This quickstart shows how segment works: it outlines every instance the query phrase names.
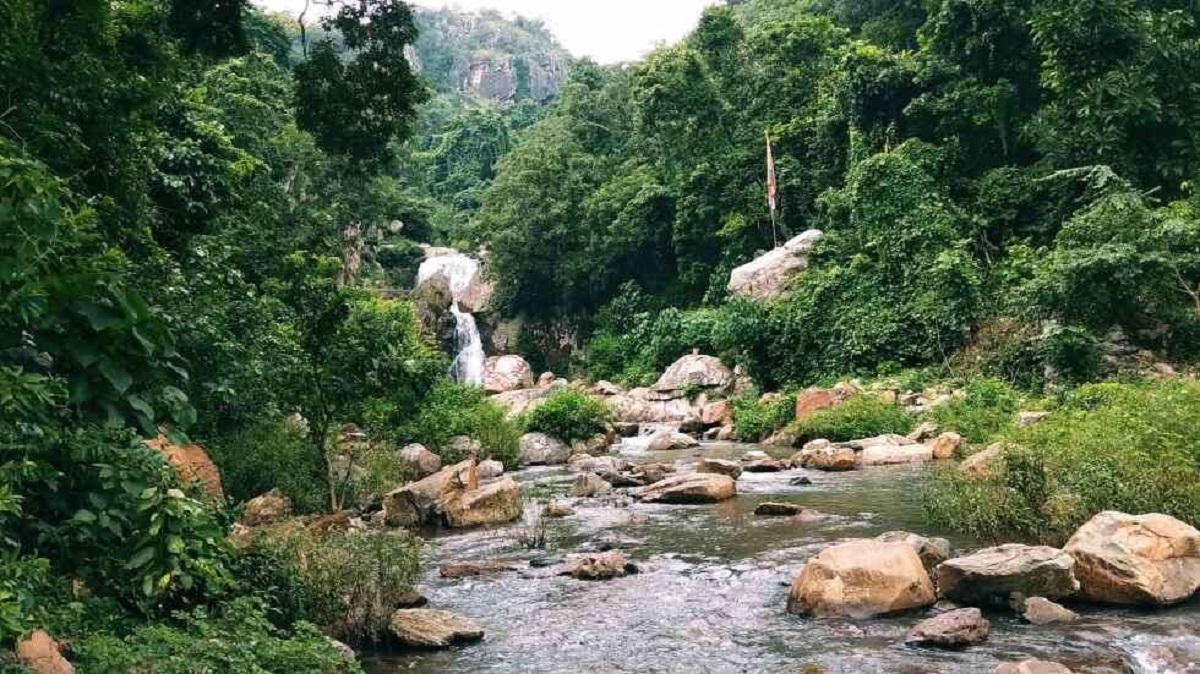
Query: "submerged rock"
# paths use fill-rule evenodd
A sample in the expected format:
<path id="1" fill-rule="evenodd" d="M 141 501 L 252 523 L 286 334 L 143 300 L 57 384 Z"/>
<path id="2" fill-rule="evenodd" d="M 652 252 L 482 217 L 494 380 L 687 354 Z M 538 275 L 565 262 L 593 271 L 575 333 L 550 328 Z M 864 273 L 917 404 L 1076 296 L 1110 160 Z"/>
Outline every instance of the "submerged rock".
<path id="1" fill-rule="evenodd" d="M 743 468 L 745 472 L 754 473 L 773 473 L 786 471 L 790 468 L 787 463 L 774 459 L 768 458 L 763 460 L 753 461 L 745 464 Z"/>
<path id="2" fill-rule="evenodd" d="M 638 490 L 633 494 L 640 500 L 653 503 L 692 504 L 713 503 L 733 498 L 736 494 L 736 482 L 727 475 L 704 473 L 691 473 L 671 477 Z"/>
<path id="3" fill-rule="evenodd" d="M 827 547 L 805 565 L 792 584 L 788 602 L 788 612 L 822 617 L 837 617 L 864 618 L 898 612 L 931 605 L 936 601 L 933 585 L 916 552 L 908 544 L 858 540 Z"/>
<path id="4" fill-rule="evenodd" d="M 755 507 L 753 513 L 758 516 L 781 517 L 790 517 L 798 515 L 806 511 L 804 507 L 796 504 L 786 503 L 769 503 L 762 503 Z"/>
<path id="5" fill-rule="evenodd" d="M 390 622 L 390 629 L 402 645 L 411 647 L 438 649 L 447 648 L 456 644 L 469 643 L 481 640 L 485 634 L 483 628 L 473 621 L 457 614 L 446 611 L 430 609 L 402 609 L 394 613 Z"/>
<path id="6" fill-rule="evenodd" d="M 1110 511 L 1096 515 L 1073 535 L 1064 550 L 1076 559 L 1076 574 L 1080 580 L 1082 596 L 1091 601 L 1103 603 L 1153 605 L 1164 606 L 1183 602 L 1195 594 L 1200 587 L 1200 531 L 1175 518 L 1160 513 L 1136 516 Z"/>
<path id="7" fill-rule="evenodd" d="M 1003 663 L 992 670 L 991 674 L 1073 674 L 1073 671 L 1060 663 L 1031 659 L 1019 662 Z"/>
<path id="8" fill-rule="evenodd" d="M 1008 544 L 981 550 L 970 555 L 945 561 L 936 568 L 941 597 L 964 603 L 1006 604 L 1012 594 L 1053 598 L 1067 597 L 1075 594 L 1080 587 L 1075 575 L 1075 560 L 1068 554 L 1056 548 L 1015 544 Z"/>
<path id="9" fill-rule="evenodd" d="M 964 608 L 950 611 L 920 622 L 910 632 L 904 641 L 910 645 L 955 649 L 982 642 L 987 639 L 990 631 L 990 625 L 977 608 Z"/>

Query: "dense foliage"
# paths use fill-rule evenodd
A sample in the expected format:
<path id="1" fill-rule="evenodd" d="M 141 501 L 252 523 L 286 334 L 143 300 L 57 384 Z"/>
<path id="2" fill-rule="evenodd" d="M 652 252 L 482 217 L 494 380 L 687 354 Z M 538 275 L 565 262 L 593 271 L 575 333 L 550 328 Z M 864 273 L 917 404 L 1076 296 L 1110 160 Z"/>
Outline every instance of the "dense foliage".
<path id="1" fill-rule="evenodd" d="M 489 400 L 481 388 L 445 383 L 433 390 L 416 416 L 410 422 L 399 428 L 396 434 L 397 441 L 421 443 L 441 455 L 444 464 L 456 463 L 472 457 L 464 454 L 463 439 L 468 438 L 479 443 L 477 460 L 492 459 L 500 461 L 508 468 L 516 467 L 519 456 L 520 429 L 518 425 L 507 417 L 506 410 Z"/>
<path id="2" fill-rule="evenodd" d="M 590 439 L 596 435 L 606 433 L 614 416 L 613 412 L 605 402 L 587 394 L 569 390 L 564 390 L 553 394 L 543 403 L 532 410 L 527 416 L 525 425 L 528 431 L 542 433 L 568 443 Z"/>
<path id="3" fill-rule="evenodd" d="M 1189 77 L 1200 64 L 1200 29 L 1192 3 L 1139 0 L 855 2 L 836 0 L 748 0 L 708 9 L 690 37 L 624 69 L 577 64 L 559 100 L 503 161 L 476 220 L 475 236 L 490 248 L 504 310 L 527 319 L 530 348 L 568 334 L 588 343 L 586 365 L 592 375 L 644 383 L 652 370 L 696 345 L 747 366 L 763 388 L 797 387 L 851 374 L 952 362 L 1029 389 L 1087 381 L 1101 374 L 1100 342 L 1116 326 L 1140 347 L 1184 359 L 1197 355 L 1198 222 L 1194 192 L 1200 139 L 1194 120 L 1200 97 Z M 764 200 L 763 131 L 772 138 L 778 167 L 780 239 L 817 227 L 827 234 L 789 298 L 749 312 L 725 302 L 729 271 L 774 245 Z M 997 325 L 1010 325 L 1002 350 L 972 361 L 954 357 Z"/>
<path id="4" fill-rule="evenodd" d="M 801 442 L 823 439 L 833 442 L 843 442 L 889 434 L 905 435 L 910 431 L 913 421 L 909 414 L 895 404 L 885 402 L 874 396 L 857 395 L 831 408 L 817 411 L 795 421 L 788 429 Z"/>
<path id="5" fill-rule="evenodd" d="M 993 437 L 1007 445 L 1002 463 L 982 477 L 973 477 L 951 468 L 943 472 L 926 496 L 928 512 L 938 522 L 993 541 L 1018 537 L 1061 544 L 1083 523 L 1102 510 L 1116 510 L 1133 513 L 1159 512 L 1169 514 L 1194 525 L 1200 522 L 1200 456 L 1195 449 L 1200 446 L 1196 421 L 1200 412 L 1200 387 L 1193 383 L 1174 382 L 1136 385 L 1111 383 L 1087 385 L 1069 394 L 1045 421 L 1026 429 L 1013 429 Z"/>

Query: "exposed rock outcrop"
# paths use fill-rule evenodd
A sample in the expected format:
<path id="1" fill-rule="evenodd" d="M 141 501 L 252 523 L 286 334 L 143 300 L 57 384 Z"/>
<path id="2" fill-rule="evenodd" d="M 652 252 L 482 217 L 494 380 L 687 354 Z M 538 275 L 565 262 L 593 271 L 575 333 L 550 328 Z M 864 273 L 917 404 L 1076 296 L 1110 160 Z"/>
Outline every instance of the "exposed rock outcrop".
<path id="1" fill-rule="evenodd" d="M 1081 585 L 1081 594 L 1091 601 L 1116 604 L 1171 605 L 1187 600 L 1200 589 L 1200 531 L 1175 518 L 1163 514 L 1131 515 L 1110 511 L 1096 515 L 1073 535 L 1064 550 L 1076 559 L 1076 572 Z"/>
<path id="2" fill-rule="evenodd" d="M 886 543 L 869 540 L 856 540 L 827 547 L 805 565 L 792 584 L 788 602 L 788 612 L 822 617 L 837 617 L 866 618 L 932 605 L 936 599 L 932 583 L 916 552 L 906 543 Z"/>
<path id="3" fill-rule="evenodd" d="M 394 612 L 390 622 L 390 630 L 402 645 L 418 648 L 442 649 L 457 644 L 479 641 L 484 635 L 484 629 L 473 621 L 457 614 L 446 611 L 429 609 L 405 609 Z"/>
<path id="4" fill-rule="evenodd" d="M 292 501 L 276 488 L 265 494 L 252 498 L 246 503 L 241 523 L 246 526 L 253 527 L 268 525 L 279 522 L 291 516 L 293 511 Z"/>
<path id="5" fill-rule="evenodd" d="M 484 372 L 484 390 L 490 394 L 495 394 L 533 388 L 532 368 L 524 358 L 518 355 L 504 355 L 490 357 L 485 361 Z"/>
<path id="6" fill-rule="evenodd" d="M 784 295 L 796 277 L 800 275 L 808 266 L 808 256 L 814 244 L 823 236 L 819 230 L 809 230 L 787 242 L 783 245 L 733 270 L 728 286 L 729 291 L 733 295 L 759 300 L 774 300 Z"/>
<path id="7" fill-rule="evenodd" d="M 442 523 L 452 527 L 464 527 L 509 522 L 520 518 L 522 514 L 522 499 L 519 485 L 509 477 L 502 478 L 482 487 L 478 484 L 475 460 L 469 460 L 447 467 L 428 477 L 395 490 L 384 496 L 383 502 L 384 522 L 391 526 L 413 526 Z"/>
<path id="8" fill-rule="evenodd" d="M 638 490 L 633 495 L 645 502 L 652 502 L 682 504 L 714 503 L 736 497 L 736 482 L 727 475 L 707 473 L 690 473 L 670 477 Z"/>
<path id="9" fill-rule="evenodd" d="M 38 629 L 25 638 L 19 641 L 16 649 L 17 659 L 19 663 L 30 670 L 35 674 L 74 674 L 74 666 L 62 656 L 60 645 L 44 630 Z"/>
<path id="10" fill-rule="evenodd" d="M 1057 598 L 1071 596 L 1079 590 L 1079 584 L 1075 575 L 1075 560 L 1068 554 L 1056 548 L 1015 544 L 1008 544 L 981 550 L 966 556 L 948 560 L 937 567 L 939 589 L 941 596 L 958 602 L 1006 605 L 1013 594 Z"/>
<path id="11" fill-rule="evenodd" d="M 729 391 L 734 383 L 734 373 L 717 358 L 696 352 L 681 358 L 666 369 L 652 389 L 660 394 L 679 395 L 689 391 L 706 389 L 720 391 Z"/>
<path id="12" fill-rule="evenodd" d="M 207 496 L 216 500 L 224 500 L 224 495 L 220 472 L 207 453 L 202 447 L 196 444 L 175 445 L 165 435 L 159 435 L 156 439 L 142 441 L 146 446 L 163 454 L 169 463 L 175 470 L 182 485 L 198 483 Z"/>

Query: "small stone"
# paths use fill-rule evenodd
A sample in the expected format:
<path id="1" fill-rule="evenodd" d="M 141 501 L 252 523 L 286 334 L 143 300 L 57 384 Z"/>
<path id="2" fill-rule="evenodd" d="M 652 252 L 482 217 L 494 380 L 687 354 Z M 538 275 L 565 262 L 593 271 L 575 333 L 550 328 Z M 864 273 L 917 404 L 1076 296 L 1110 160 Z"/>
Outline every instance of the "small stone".
<path id="1" fill-rule="evenodd" d="M 1003 663 L 992 670 L 991 674 L 1073 674 L 1072 670 L 1058 663 L 1031 659 L 1023 661 Z"/>
<path id="2" fill-rule="evenodd" d="M 1042 597 L 1032 597 L 1024 601 L 1023 619 L 1032 624 L 1041 625 L 1072 622 L 1078 619 L 1078 614 L 1056 603 Z"/>
<path id="3" fill-rule="evenodd" d="M 813 484 L 813 482 L 810 478 L 803 476 L 799 476 L 801 477 L 796 477 L 789 480 L 789 486 L 809 486 Z"/>
<path id="4" fill-rule="evenodd" d="M 953 432 L 946 432 L 938 436 L 930 445 L 934 459 L 940 460 L 953 459 L 966 445 L 965 439 L 960 434 Z"/>
<path id="5" fill-rule="evenodd" d="M 788 503 L 768 503 L 759 504 L 754 510 L 754 514 L 759 516 L 782 517 L 791 517 L 799 514 L 805 510 L 802 506 Z"/>
<path id="6" fill-rule="evenodd" d="M 1031 427 L 1040 423 L 1049 416 L 1049 412 L 1041 411 L 1028 411 L 1018 413 L 1018 427 L 1023 428 Z"/>
<path id="7" fill-rule="evenodd" d="M 766 459 L 747 463 L 744 467 L 744 472 L 755 473 L 773 473 L 787 471 L 788 465 L 781 461 L 773 459 Z"/>
<path id="8" fill-rule="evenodd" d="M 612 489 L 611 484 L 604 480 L 594 473 L 583 473 L 577 476 L 571 490 L 571 495 L 575 497 L 593 497 L 599 494 L 606 493 Z"/>
<path id="9" fill-rule="evenodd" d="M 732 461 L 717 459 L 701 459 L 697 465 L 696 471 L 700 473 L 708 473 L 726 475 L 736 480 L 741 476 L 743 469 L 741 465 L 736 462 Z"/>
<path id="10" fill-rule="evenodd" d="M 439 566 L 439 575 L 444 578 L 453 579 L 468 577 L 475 577 L 500 573 L 512 570 L 510 565 L 502 562 L 476 561 L 450 561 Z"/>
<path id="11" fill-rule="evenodd" d="M 921 622 L 915 626 L 906 639 L 906 644 L 921 646 L 954 649 L 961 648 L 984 641 L 989 637 L 990 625 L 977 608 L 965 608 L 947 612 Z"/>
<path id="12" fill-rule="evenodd" d="M 562 518 L 569 517 L 575 514 L 575 511 L 568 505 L 558 502 L 554 502 L 547 505 L 544 511 L 544 516 L 552 518 Z"/>

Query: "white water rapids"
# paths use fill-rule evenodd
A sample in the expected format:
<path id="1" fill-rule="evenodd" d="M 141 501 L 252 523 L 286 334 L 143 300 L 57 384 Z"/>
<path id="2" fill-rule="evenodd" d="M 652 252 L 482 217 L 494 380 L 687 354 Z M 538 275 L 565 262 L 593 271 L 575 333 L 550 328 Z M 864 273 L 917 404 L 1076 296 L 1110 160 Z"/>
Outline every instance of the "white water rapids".
<path id="1" fill-rule="evenodd" d="M 475 317 L 470 313 L 461 309 L 460 300 L 470 289 L 480 272 L 480 266 L 478 260 L 459 253 L 429 257 L 419 266 L 417 282 L 418 286 L 438 274 L 443 274 L 448 280 L 452 298 L 450 310 L 456 321 L 455 351 L 450 373 L 456 382 L 478 386 L 483 386 L 485 353 Z"/>

